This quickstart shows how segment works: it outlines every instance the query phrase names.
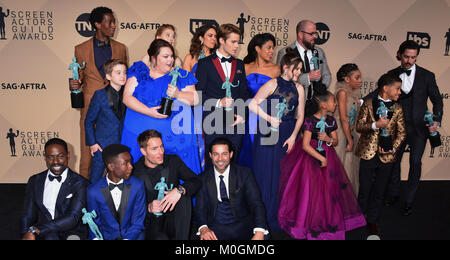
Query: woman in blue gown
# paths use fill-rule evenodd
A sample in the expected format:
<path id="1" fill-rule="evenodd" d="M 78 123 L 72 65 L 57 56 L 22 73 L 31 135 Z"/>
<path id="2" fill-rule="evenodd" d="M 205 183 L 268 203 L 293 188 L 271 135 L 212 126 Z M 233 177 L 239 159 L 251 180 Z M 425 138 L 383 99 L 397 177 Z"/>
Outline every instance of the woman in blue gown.
<path id="1" fill-rule="evenodd" d="M 278 222 L 277 215 L 279 202 L 280 162 L 284 155 L 292 150 L 299 132 L 303 123 L 304 115 L 304 89 L 300 84 L 295 83 L 301 73 L 302 61 L 291 48 L 287 53 L 282 59 L 280 64 L 282 76 L 270 80 L 264 85 L 260 89 L 249 105 L 250 110 L 259 116 L 260 119 L 258 132 L 255 136 L 254 142 L 253 161 L 253 168 L 254 174 L 262 195 L 262 199 L 266 207 L 267 219 L 271 232 L 276 232 L 281 230 Z"/>
<path id="2" fill-rule="evenodd" d="M 269 33 L 265 33 L 263 34 L 258 34 L 253 37 L 248 46 L 248 53 L 244 60 L 247 79 L 247 84 L 251 98 L 253 98 L 261 87 L 271 79 L 280 76 L 280 67 L 277 65 L 271 62 L 274 55 L 274 49 L 276 45 L 275 37 Z M 252 160 L 252 155 L 254 140 L 254 136 L 257 131 L 258 118 L 255 113 L 250 112 L 248 121 L 248 131 L 244 137 L 240 155 L 238 161 L 239 164 L 253 169 Z"/>
<path id="3" fill-rule="evenodd" d="M 190 72 L 195 75 L 197 69 L 197 65 L 199 60 L 206 57 L 210 55 L 212 51 L 216 48 L 217 43 L 217 39 L 216 37 L 217 33 L 215 25 L 209 24 L 205 24 L 197 29 L 191 41 L 189 52 L 186 56 L 183 63 L 183 69 Z M 199 150 L 198 152 L 200 159 L 202 169 L 204 169 L 205 163 L 205 155 L 206 151 L 202 128 L 203 114 L 202 106 L 196 106 L 193 108 L 194 116 L 195 132 L 197 136 L 198 146 Z"/>
<path id="4" fill-rule="evenodd" d="M 122 144 L 129 146 L 135 163 L 142 155 L 137 140 L 138 135 L 147 129 L 153 129 L 162 133 L 164 146 L 166 154 L 177 154 L 191 170 L 198 174 L 200 171 L 200 166 L 196 136 L 194 132 L 193 118 L 191 106 L 198 104 L 198 96 L 195 90 L 195 85 L 197 81 L 193 75 L 185 70 L 179 69 L 180 75 L 178 78 L 176 86 L 171 86 L 172 76 L 170 73 L 173 69 L 174 57 L 174 51 L 172 46 L 164 40 L 156 39 L 151 44 L 148 50 L 151 63 L 150 68 L 142 61 L 135 62 L 128 72 L 128 79 L 125 88 L 123 101 L 127 108 L 122 138 Z M 171 117 L 163 115 L 158 112 L 162 98 L 167 96 L 174 99 Z"/>

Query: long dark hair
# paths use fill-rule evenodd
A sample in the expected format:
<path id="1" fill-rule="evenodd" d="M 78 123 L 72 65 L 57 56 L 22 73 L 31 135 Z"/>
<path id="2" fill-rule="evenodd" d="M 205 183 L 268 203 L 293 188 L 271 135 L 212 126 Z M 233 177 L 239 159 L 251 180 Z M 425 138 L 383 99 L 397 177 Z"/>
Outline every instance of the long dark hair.
<path id="1" fill-rule="evenodd" d="M 255 61 L 257 58 L 256 46 L 260 47 L 260 48 L 269 41 L 273 41 L 274 47 L 276 46 L 276 42 L 275 38 L 272 34 L 268 33 L 264 33 L 262 34 L 258 34 L 253 37 L 248 45 L 247 49 L 248 53 L 246 57 L 243 60 L 245 64 L 248 64 Z"/>
<path id="2" fill-rule="evenodd" d="M 211 24 L 206 24 L 196 29 L 195 33 L 192 39 L 191 38 L 191 43 L 190 47 L 189 52 L 192 57 L 197 57 L 201 54 L 202 48 L 202 44 L 200 40 L 200 37 L 205 37 L 206 32 L 211 29 L 214 29 L 217 34 L 217 29 L 215 25 Z"/>

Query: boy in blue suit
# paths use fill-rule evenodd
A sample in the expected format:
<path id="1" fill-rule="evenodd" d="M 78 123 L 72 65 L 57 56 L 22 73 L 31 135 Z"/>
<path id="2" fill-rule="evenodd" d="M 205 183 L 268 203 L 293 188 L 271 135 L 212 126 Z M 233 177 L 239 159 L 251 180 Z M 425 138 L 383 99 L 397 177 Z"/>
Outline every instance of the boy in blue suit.
<path id="1" fill-rule="evenodd" d="M 144 229 L 144 220 L 146 215 L 147 205 L 146 207 L 145 189 L 143 181 L 131 175 L 133 169 L 131 156 L 128 147 L 120 144 L 114 144 L 107 147 L 103 150 L 102 156 L 107 169 L 107 174 L 104 178 L 88 187 L 87 198 L 88 211 L 96 210 L 97 216 L 94 220 L 103 236 L 104 240 L 143 240 L 145 236 Z M 90 231 L 90 239 L 95 239 L 94 234 Z"/>
<path id="2" fill-rule="evenodd" d="M 114 59 L 105 63 L 104 68 L 106 77 L 111 83 L 103 89 L 96 91 L 91 101 L 84 124 L 85 124 L 85 133 L 86 145 L 90 147 L 90 152 L 93 157 L 89 180 L 93 184 L 100 180 L 105 169 L 102 159 L 102 148 L 115 143 L 120 143 L 121 139 L 123 124 L 126 108 L 122 102 L 123 92 L 123 87 L 126 81 L 126 76 L 127 68 L 126 64 L 119 60 Z"/>

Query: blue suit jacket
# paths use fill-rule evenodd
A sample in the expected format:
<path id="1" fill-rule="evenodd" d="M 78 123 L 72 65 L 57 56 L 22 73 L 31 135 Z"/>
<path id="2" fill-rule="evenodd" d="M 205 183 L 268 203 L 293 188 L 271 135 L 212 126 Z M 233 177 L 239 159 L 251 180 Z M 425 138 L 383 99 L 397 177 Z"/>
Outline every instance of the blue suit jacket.
<path id="1" fill-rule="evenodd" d="M 111 144 L 119 143 L 121 142 L 121 138 L 123 126 L 123 119 L 119 120 L 110 107 L 105 88 L 96 91 L 92 99 L 84 122 L 85 126 L 85 137 L 87 146 L 91 146 L 97 143 L 103 148 Z"/>
<path id="2" fill-rule="evenodd" d="M 267 225 L 265 207 L 261 199 L 260 191 L 254 178 L 252 171 L 248 168 L 240 166 L 236 164 L 231 164 L 229 176 L 229 198 L 233 214 L 238 220 L 246 221 L 249 220 L 253 223 L 254 228 L 262 228 L 267 229 Z M 211 168 L 199 175 L 202 181 L 202 187 L 197 194 L 196 199 L 196 205 L 194 210 L 195 214 L 195 224 L 199 227 L 203 225 L 211 226 L 215 219 L 216 211 L 218 203 L 217 187 L 215 178 L 214 169 Z"/>
<path id="3" fill-rule="evenodd" d="M 30 226 L 36 226 L 40 231 L 39 239 L 59 239 L 64 240 L 71 235 L 77 235 L 82 239 L 86 238 L 87 233 L 86 226 L 83 225 L 81 220 L 82 214 L 82 210 L 86 205 L 86 191 L 88 183 L 86 179 L 69 169 L 67 177 L 60 189 L 57 199 L 55 209 L 55 216 L 53 220 L 51 215 L 43 203 L 44 186 L 48 174 L 48 170 L 30 177 L 26 189 L 24 208 L 24 214 L 21 220 L 21 236 L 25 234 Z"/>
<path id="4" fill-rule="evenodd" d="M 124 180 L 124 187 L 122 193 L 121 203 L 117 215 L 114 204 L 107 182 L 106 177 L 88 187 L 87 196 L 88 211 L 96 210 L 97 216 L 94 220 L 96 223 L 105 240 L 114 240 L 118 238 L 132 240 L 140 240 L 144 239 L 144 221 L 147 209 L 145 194 L 145 189 L 143 181 L 135 177 L 131 176 L 129 180 Z M 90 239 L 96 238 L 90 230 Z"/>

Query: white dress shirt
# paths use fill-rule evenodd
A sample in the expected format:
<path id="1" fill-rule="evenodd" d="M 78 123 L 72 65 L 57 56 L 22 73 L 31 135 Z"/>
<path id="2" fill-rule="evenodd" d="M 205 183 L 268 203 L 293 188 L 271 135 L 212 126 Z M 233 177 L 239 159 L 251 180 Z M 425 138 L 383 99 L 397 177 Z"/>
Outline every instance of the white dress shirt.
<path id="1" fill-rule="evenodd" d="M 221 62 L 222 57 L 228 58 L 232 57 L 230 56 L 226 57 L 219 52 L 219 50 L 216 50 L 216 54 L 218 57 L 220 63 L 222 67 L 225 77 L 226 77 L 230 78 L 231 74 L 231 72 L 232 64 L 229 62 Z M 220 98 L 216 104 L 216 107 L 219 108 L 221 107 L 220 100 L 221 102 Z"/>
<path id="2" fill-rule="evenodd" d="M 62 185 L 66 179 L 68 174 L 68 167 L 61 175 L 62 178 L 60 183 L 59 181 L 55 179 L 52 181 L 49 180 L 48 175 L 56 176 L 49 170 L 46 178 L 44 186 L 43 199 L 43 203 L 51 215 L 53 220 L 55 216 L 55 208 L 60 189 Z"/>
<path id="3" fill-rule="evenodd" d="M 111 195 L 113 200 L 116 211 L 118 211 L 119 207 L 120 207 L 122 192 L 118 187 L 116 187 L 112 190 L 110 190 Z M 122 183 L 124 182 L 122 178 L 118 183 L 116 183 L 112 182 L 107 175 L 107 181 L 108 187 L 110 183 L 113 184 L 117 185 Z"/>
<path id="4" fill-rule="evenodd" d="M 402 90 L 407 94 L 409 94 L 411 92 L 414 82 L 416 71 L 416 64 L 414 64 L 411 68 L 411 73 L 409 76 L 405 73 L 400 74 L 399 76 L 403 83 L 402 84 Z"/>

